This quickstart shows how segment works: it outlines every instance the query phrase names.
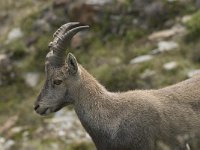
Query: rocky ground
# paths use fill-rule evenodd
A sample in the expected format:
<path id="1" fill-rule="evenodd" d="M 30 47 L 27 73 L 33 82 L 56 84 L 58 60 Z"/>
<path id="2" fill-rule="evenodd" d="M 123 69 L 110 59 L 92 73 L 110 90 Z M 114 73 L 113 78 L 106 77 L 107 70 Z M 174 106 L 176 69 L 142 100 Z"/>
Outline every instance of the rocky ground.
<path id="1" fill-rule="evenodd" d="M 44 82 L 44 60 L 45 56 L 48 51 L 48 44 L 52 39 L 52 35 L 59 26 L 70 21 L 79 21 L 84 24 L 88 24 L 92 27 L 89 31 L 81 33 L 75 36 L 71 43 L 71 47 L 70 52 L 74 53 L 80 63 L 100 81 L 108 89 L 112 91 L 124 91 L 130 89 L 140 89 L 159 88 L 191 77 L 200 72 L 200 13 L 198 10 L 200 6 L 200 0 L 101 0 L 22 0 L 18 1 L 8 0 L 1 0 L 0 5 L 0 19 L 1 23 L 0 28 L 0 150 L 65 150 L 89 150 L 94 148 L 90 138 L 85 132 L 71 107 L 63 109 L 55 114 L 48 117 L 41 117 L 35 114 L 32 107 L 36 97 Z M 194 149 L 199 149 L 198 142 L 193 142 L 190 146 Z M 159 149 L 167 149 L 164 145 Z"/>

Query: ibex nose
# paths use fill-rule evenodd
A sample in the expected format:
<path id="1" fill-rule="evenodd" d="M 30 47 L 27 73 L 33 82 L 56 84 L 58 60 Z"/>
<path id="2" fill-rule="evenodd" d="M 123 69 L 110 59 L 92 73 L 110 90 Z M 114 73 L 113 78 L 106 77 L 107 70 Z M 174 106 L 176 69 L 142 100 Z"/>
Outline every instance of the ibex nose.
<path id="1" fill-rule="evenodd" d="M 36 110 L 37 110 L 38 107 L 39 109 L 39 104 L 36 104 L 33 106 L 35 111 Z"/>
<path id="2" fill-rule="evenodd" d="M 41 93 L 40 93 L 37 98 L 37 99 L 34 104 L 33 106 L 34 110 L 37 110 L 39 108 L 39 104 L 38 104 L 41 98 Z"/>

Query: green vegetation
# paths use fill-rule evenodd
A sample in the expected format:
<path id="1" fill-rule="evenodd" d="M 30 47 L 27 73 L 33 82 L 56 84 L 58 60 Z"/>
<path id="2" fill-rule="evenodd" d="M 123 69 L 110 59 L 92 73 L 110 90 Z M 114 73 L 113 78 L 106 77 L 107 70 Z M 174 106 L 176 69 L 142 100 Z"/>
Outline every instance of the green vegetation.
<path id="1" fill-rule="evenodd" d="M 178 82 L 188 78 L 188 71 L 200 68 L 200 46 L 199 42 L 200 32 L 200 13 L 193 4 L 186 4 L 178 1 L 169 3 L 167 0 L 163 4 L 163 9 L 170 13 L 166 15 L 161 15 L 159 19 L 144 13 L 134 9 L 133 1 L 129 0 L 120 3 L 115 6 L 102 8 L 101 15 L 91 14 L 101 18 L 95 23 L 91 25 L 91 30 L 81 38 L 81 46 L 77 48 L 71 48 L 70 51 L 74 53 L 78 61 L 106 87 L 111 91 L 124 91 L 132 89 L 141 89 L 158 88 Z M 16 141 L 15 150 L 27 149 L 23 145 L 24 132 L 27 131 L 29 140 L 26 142 L 34 148 L 39 150 L 54 149 L 54 144 L 58 144 L 60 149 L 64 150 L 90 150 L 94 148 L 94 145 L 86 142 L 74 141 L 69 144 L 61 138 L 48 136 L 44 137 L 46 131 L 45 128 L 47 125 L 44 118 L 37 116 L 33 111 L 33 104 L 37 95 L 43 84 L 45 79 L 44 70 L 44 65 L 45 57 L 48 51 L 48 44 L 52 39 L 53 32 L 62 24 L 77 18 L 70 18 L 66 12 L 71 10 L 64 5 L 54 9 L 52 0 L 44 1 L 37 0 L 33 2 L 32 0 L 11 1 L 7 4 L 5 0 L 0 3 L 0 10 L 8 13 L 8 19 L 2 23 L 2 27 L 6 23 L 6 28 L 0 28 L 3 32 L 0 38 L 1 44 L 1 48 L 0 53 L 4 53 L 8 55 L 11 60 L 13 68 L 10 72 L 4 74 L 0 72 L 0 79 L 4 80 L 3 85 L 0 84 L 0 126 L 4 124 L 11 116 L 17 115 L 20 117 L 14 125 L 26 127 L 23 131 L 16 134 L 10 135 L 9 130 L 2 133 L 0 133 L 0 137 L 4 137 L 12 139 Z M 180 23 L 181 18 L 185 15 L 192 15 L 192 19 L 182 25 L 187 28 L 188 35 L 185 34 L 152 41 L 148 40 L 148 36 L 152 33 L 156 32 L 160 29 L 168 29 Z M 132 59 L 139 56 L 151 54 L 152 50 L 157 49 L 157 44 L 159 40 L 170 41 L 175 41 L 179 46 L 176 50 L 168 51 L 153 55 L 153 59 L 146 62 L 135 64 L 129 64 Z M 41 75 L 38 84 L 34 87 L 28 86 L 25 80 L 24 75 L 29 72 L 36 72 Z M 8 32 L 15 27 L 20 27 L 24 36 L 8 44 L 6 42 Z M 165 64 L 173 61 L 177 63 L 176 68 L 169 70 L 163 69 Z M 40 128 L 45 131 L 37 133 Z M 41 25 L 37 22 L 43 20 Z"/>
<path id="2" fill-rule="evenodd" d="M 193 15 L 191 19 L 192 20 L 189 20 L 186 24 L 187 27 L 189 31 L 189 37 L 191 40 L 196 39 L 198 38 L 199 40 L 200 34 L 200 11 L 199 11 Z"/>

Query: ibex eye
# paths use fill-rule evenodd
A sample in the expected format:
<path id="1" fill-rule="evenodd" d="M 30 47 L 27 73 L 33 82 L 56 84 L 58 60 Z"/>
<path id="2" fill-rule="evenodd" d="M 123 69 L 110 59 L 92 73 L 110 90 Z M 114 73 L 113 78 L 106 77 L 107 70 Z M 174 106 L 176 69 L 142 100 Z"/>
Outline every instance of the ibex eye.
<path id="1" fill-rule="evenodd" d="M 62 80 L 55 80 L 54 79 L 53 84 L 58 85 L 60 85 L 62 82 Z"/>

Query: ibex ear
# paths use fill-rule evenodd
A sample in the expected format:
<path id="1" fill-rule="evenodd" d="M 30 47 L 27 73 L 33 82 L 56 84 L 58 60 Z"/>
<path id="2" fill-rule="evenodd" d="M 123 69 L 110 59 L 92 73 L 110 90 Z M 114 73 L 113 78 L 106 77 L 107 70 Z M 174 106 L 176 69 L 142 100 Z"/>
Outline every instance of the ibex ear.
<path id="1" fill-rule="evenodd" d="M 78 66 L 77 61 L 75 57 L 72 53 L 69 53 L 67 56 L 67 64 L 69 69 L 69 73 L 72 74 L 76 74 L 78 70 Z"/>

